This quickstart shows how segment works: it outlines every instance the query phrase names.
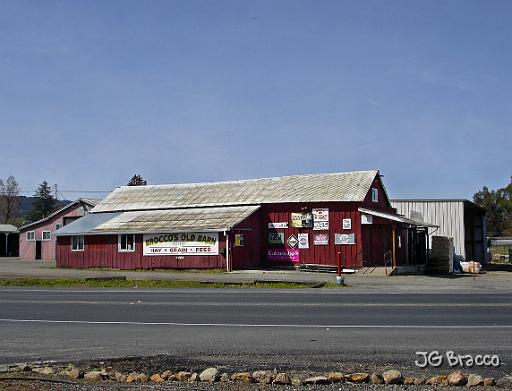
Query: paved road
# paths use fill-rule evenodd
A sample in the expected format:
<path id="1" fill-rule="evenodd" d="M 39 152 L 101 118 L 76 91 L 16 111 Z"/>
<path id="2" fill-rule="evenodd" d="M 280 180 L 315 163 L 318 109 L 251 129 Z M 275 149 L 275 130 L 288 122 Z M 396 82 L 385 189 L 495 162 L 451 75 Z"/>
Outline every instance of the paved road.
<path id="1" fill-rule="evenodd" d="M 144 271 L 80 269 L 60 269 L 55 267 L 55 261 L 46 262 L 38 261 L 22 261 L 17 258 L 0 258 L 0 278 L 78 278 L 123 276 L 130 280 L 145 280 L 149 279 L 162 280 L 194 280 L 218 282 L 240 282 L 256 280 L 321 282 L 335 280 L 335 275 L 327 273 L 309 273 L 292 271 L 244 270 L 227 273 L 194 272 L 172 270 Z M 483 293 L 497 293 L 512 292 L 512 272 L 492 272 L 480 275 L 475 280 L 470 276 L 451 278 L 434 277 L 422 275 L 385 277 L 383 269 L 377 268 L 374 273 L 366 274 L 346 275 L 346 281 L 352 290 L 365 291 L 407 292 L 440 293 L 452 294 L 457 292 L 471 294 L 477 291 Z"/>
<path id="2" fill-rule="evenodd" d="M 498 354 L 506 364 L 495 370 L 496 374 L 510 373 L 512 322 L 512 301 L 509 293 L 489 294 L 418 294 L 352 293 L 347 290 L 240 290 L 236 289 L 166 290 L 98 290 L 1 288 L 0 295 L 0 363 L 45 359 L 66 360 L 115 357 L 130 355 L 168 354 L 181 357 L 194 357 L 211 362 L 217 360 L 227 364 L 255 367 L 260 365 L 281 367 L 324 368 L 341 365 L 369 367 L 390 364 L 413 371 L 416 350 L 452 350 L 461 354 Z"/>

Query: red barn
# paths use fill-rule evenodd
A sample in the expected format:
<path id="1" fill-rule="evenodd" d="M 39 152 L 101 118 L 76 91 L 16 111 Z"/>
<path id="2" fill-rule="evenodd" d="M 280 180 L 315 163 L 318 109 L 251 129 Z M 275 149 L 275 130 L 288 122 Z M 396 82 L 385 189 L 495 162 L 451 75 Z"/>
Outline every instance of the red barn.
<path id="1" fill-rule="evenodd" d="M 424 262 L 424 252 L 412 259 L 413 248 L 421 248 L 417 223 L 396 214 L 392 207 L 378 171 L 355 172 L 293 176 L 224 182 L 121 187 L 114 190 L 85 217 L 59 230 L 56 257 L 58 267 L 86 268 L 93 267 L 128 269 L 167 268 L 224 268 L 228 270 L 287 265 L 303 266 L 312 265 L 337 265 L 337 254 L 341 253 L 343 265 L 347 267 L 379 266 L 385 263 L 397 265 L 403 260 L 409 263 Z"/>
<path id="2" fill-rule="evenodd" d="M 35 222 L 24 225 L 19 230 L 19 256 L 21 260 L 55 260 L 56 238 L 54 234 L 56 230 L 68 224 L 86 214 L 95 206 L 98 201 L 90 199 L 79 199 L 72 202 L 52 213 L 48 216 Z"/>

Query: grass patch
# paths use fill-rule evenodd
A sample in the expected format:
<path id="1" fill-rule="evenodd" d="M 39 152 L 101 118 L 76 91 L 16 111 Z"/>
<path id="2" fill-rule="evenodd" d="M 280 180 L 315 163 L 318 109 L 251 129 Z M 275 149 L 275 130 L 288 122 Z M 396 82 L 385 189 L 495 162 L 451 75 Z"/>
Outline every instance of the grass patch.
<path id="1" fill-rule="evenodd" d="M 339 286 L 334 283 L 327 283 L 324 285 L 316 283 L 298 282 L 281 282 L 249 281 L 241 283 L 212 282 L 200 281 L 160 280 L 95 280 L 73 279 L 20 278 L 14 279 L 0 279 L 0 286 L 35 287 L 58 287 L 81 288 L 183 288 L 260 288 L 299 289 L 317 287 L 338 288 Z"/>
<path id="2" fill-rule="evenodd" d="M 107 271 L 128 273 L 139 272 L 148 272 L 171 273 L 190 273 L 213 274 L 221 274 L 227 272 L 223 269 L 157 269 L 124 269 L 102 268 L 89 268 L 85 269 L 69 268 L 65 268 L 65 270 L 88 271 Z M 54 265 L 48 267 L 48 269 L 56 269 L 63 270 L 60 268 L 58 268 Z"/>

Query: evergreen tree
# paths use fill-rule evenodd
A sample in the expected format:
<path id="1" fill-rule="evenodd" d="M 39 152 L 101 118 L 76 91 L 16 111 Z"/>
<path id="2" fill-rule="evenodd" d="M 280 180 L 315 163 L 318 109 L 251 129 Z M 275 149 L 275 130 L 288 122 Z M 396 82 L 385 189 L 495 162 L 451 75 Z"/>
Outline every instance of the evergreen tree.
<path id="1" fill-rule="evenodd" d="M 35 200 L 33 201 L 31 209 L 27 217 L 29 221 L 36 221 L 45 217 L 46 217 L 53 212 L 56 204 L 56 200 L 53 195 L 51 188 L 46 181 L 43 181 L 38 188 L 34 194 Z"/>
<path id="2" fill-rule="evenodd" d="M 133 176 L 130 180 L 127 185 L 130 186 L 145 186 L 147 185 L 147 181 L 143 179 L 144 178 L 140 175 L 136 174 L 137 175 L 133 175 Z"/>

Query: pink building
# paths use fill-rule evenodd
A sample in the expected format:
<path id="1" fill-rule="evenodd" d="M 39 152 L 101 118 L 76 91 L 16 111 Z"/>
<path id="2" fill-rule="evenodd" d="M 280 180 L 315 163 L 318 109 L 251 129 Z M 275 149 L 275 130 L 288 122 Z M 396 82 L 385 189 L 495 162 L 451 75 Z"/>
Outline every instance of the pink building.
<path id="1" fill-rule="evenodd" d="M 85 215 L 95 206 L 98 201 L 90 199 L 79 199 L 54 212 L 47 217 L 38 221 L 22 226 L 19 230 L 19 256 L 21 260 L 42 260 L 46 261 L 55 259 L 56 239 L 54 232 L 58 229 Z"/>

